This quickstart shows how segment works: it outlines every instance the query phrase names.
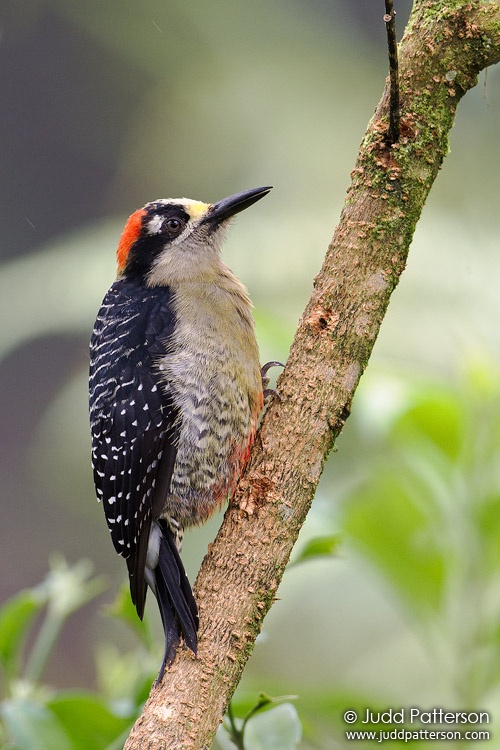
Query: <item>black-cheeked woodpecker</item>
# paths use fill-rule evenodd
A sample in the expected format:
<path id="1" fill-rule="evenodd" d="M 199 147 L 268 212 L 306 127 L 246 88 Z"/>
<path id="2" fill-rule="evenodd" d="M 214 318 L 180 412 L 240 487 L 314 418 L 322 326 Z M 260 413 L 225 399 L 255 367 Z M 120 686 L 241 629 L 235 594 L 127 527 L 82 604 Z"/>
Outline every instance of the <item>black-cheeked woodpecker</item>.
<path id="1" fill-rule="evenodd" d="M 158 679 L 173 661 L 181 639 L 196 654 L 198 619 L 197 607 L 179 555 L 184 528 L 204 522 L 230 497 L 249 456 L 264 398 L 261 371 L 248 292 L 221 259 L 220 250 L 225 228 L 232 216 L 264 197 L 271 188 L 263 187 L 238 193 L 211 205 L 186 199 L 153 201 L 129 216 L 117 249 L 118 275 L 102 302 L 92 335 L 89 390 L 93 469 L 97 496 L 103 505 L 114 547 L 127 561 L 131 595 L 139 617 L 143 617 L 148 584 L 157 598 L 165 633 L 165 652 Z"/>

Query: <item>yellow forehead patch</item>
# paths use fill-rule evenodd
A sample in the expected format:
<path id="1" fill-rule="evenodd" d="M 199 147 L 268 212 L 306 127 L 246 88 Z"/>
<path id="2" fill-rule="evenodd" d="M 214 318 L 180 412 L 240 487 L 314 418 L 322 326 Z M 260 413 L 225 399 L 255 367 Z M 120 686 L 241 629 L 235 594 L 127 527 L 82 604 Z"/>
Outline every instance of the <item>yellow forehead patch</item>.
<path id="1" fill-rule="evenodd" d="M 197 201 L 184 198 L 177 201 L 183 205 L 189 214 L 192 220 L 196 221 L 202 218 L 206 213 L 210 205 L 199 201 Z"/>

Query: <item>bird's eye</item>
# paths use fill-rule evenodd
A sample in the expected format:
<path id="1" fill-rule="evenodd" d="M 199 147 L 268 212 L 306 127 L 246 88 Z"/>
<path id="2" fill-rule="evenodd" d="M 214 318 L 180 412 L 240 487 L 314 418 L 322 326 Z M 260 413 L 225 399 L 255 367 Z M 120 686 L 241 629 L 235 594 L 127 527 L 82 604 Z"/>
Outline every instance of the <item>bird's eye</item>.
<path id="1" fill-rule="evenodd" d="M 176 217 L 172 217 L 165 220 L 162 225 L 162 231 L 167 234 L 171 236 L 175 236 L 181 233 L 185 226 L 185 222 L 183 219 Z"/>

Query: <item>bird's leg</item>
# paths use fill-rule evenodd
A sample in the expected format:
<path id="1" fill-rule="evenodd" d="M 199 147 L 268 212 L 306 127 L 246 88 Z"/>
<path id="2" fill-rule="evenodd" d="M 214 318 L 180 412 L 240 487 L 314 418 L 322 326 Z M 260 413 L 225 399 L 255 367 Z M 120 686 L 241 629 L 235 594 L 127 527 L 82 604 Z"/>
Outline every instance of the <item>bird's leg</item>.
<path id="1" fill-rule="evenodd" d="M 267 373 L 268 373 L 269 369 L 276 366 L 285 367 L 285 365 L 278 361 L 271 361 L 263 365 L 261 369 L 261 373 L 263 392 L 264 400 L 267 400 L 269 397 L 274 396 L 280 399 L 279 392 L 275 389 L 271 389 L 267 387 L 269 383 L 270 379 Z"/>

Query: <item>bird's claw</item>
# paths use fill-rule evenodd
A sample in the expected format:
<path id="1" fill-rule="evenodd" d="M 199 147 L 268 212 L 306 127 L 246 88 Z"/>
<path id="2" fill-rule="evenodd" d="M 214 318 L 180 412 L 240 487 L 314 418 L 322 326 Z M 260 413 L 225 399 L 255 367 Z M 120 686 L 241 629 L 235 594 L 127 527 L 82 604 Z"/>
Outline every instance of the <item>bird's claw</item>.
<path id="1" fill-rule="evenodd" d="M 261 369 L 261 374 L 263 390 L 263 396 L 265 401 L 272 396 L 276 397 L 279 401 L 280 397 L 279 393 L 276 389 L 268 388 L 267 389 L 270 379 L 267 374 L 270 368 L 277 366 L 281 367 L 285 367 L 285 365 L 278 361 L 271 361 L 263 365 Z"/>

